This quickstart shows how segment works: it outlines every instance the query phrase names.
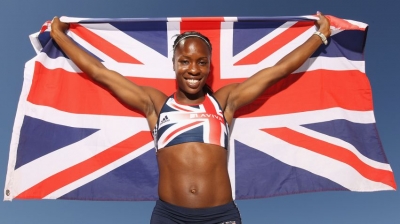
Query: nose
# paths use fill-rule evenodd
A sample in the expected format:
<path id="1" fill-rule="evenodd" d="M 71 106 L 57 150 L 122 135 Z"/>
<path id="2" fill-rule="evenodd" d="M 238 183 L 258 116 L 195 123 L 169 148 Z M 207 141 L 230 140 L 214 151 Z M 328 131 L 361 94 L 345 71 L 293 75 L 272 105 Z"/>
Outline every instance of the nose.
<path id="1" fill-rule="evenodd" d="M 189 70 L 189 74 L 194 75 L 198 75 L 200 73 L 200 69 L 198 64 L 196 63 L 191 63 L 188 72 Z"/>

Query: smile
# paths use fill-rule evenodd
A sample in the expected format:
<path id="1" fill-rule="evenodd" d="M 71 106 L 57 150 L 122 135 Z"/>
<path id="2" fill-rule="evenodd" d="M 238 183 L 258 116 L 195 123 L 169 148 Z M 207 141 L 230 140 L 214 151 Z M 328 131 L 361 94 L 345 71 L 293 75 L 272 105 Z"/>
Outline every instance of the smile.
<path id="1" fill-rule="evenodd" d="M 199 82 L 199 80 L 195 79 L 185 79 L 187 80 L 189 84 L 195 84 Z"/>

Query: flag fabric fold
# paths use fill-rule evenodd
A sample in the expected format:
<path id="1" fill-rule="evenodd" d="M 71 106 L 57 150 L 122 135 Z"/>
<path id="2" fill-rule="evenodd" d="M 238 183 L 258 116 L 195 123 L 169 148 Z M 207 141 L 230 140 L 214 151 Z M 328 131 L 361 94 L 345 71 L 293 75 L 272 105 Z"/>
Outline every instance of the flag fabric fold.
<path id="1" fill-rule="evenodd" d="M 331 21 L 332 36 L 328 40 L 328 45 L 322 45 L 300 68 L 270 88 L 251 104 L 237 111 L 231 130 L 228 168 L 232 185 L 232 194 L 235 199 L 251 199 L 306 192 L 337 190 L 365 192 L 396 189 L 394 176 L 383 150 L 375 124 L 371 88 L 365 72 L 364 51 L 368 24 L 328 16 Z M 46 22 L 38 33 L 32 34 L 30 38 L 37 55 L 25 64 L 24 81 L 13 129 L 4 195 L 4 200 L 21 199 L 131 200 L 156 200 L 158 176 L 153 140 L 146 121 L 142 114 L 126 107 L 117 100 L 106 90 L 90 81 L 88 77 L 74 65 L 50 38 L 50 22 Z M 174 36 L 185 31 L 196 30 L 210 38 L 213 47 L 212 60 L 212 70 L 208 82 L 215 91 L 228 83 L 241 82 L 262 68 L 272 66 L 280 59 L 313 35 L 316 30 L 314 23 L 316 16 L 298 16 L 294 17 L 235 17 L 100 19 L 61 17 L 62 21 L 71 23 L 67 33 L 75 43 L 98 59 L 107 67 L 118 72 L 139 85 L 154 86 L 170 96 L 176 88 L 175 77 L 172 67 L 172 48 Z"/>

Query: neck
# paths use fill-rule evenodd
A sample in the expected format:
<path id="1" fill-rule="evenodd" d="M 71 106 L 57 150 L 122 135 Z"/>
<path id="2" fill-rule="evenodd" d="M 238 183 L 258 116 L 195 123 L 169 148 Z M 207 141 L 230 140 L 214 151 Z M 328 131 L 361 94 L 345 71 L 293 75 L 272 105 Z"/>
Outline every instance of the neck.
<path id="1" fill-rule="evenodd" d="M 194 104 L 199 104 L 203 102 L 206 93 L 202 90 L 195 94 L 191 94 L 178 90 L 175 97 L 178 102 L 184 104 L 189 104 L 187 105 Z"/>

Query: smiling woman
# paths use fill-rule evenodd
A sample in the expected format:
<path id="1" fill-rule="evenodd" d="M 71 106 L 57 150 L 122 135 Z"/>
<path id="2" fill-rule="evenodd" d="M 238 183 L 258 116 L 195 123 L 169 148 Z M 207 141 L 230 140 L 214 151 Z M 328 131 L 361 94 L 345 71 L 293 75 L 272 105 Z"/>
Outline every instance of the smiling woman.
<path id="1" fill-rule="evenodd" d="M 211 44 L 208 39 L 208 38 L 197 32 L 192 31 L 181 34 L 176 39 L 173 47 L 174 51 L 173 64 L 174 69 L 178 86 L 182 91 L 177 92 L 177 97 L 184 101 L 186 98 L 196 100 L 198 102 L 187 102 L 190 103 L 197 103 L 202 101 L 204 95 L 202 90 L 208 87 L 206 84 L 210 71 L 211 59 Z M 179 94 L 186 94 L 185 98 Z M 184 103 L 186 102 L 182 101 L 180 102 Z"/>
<path id="2" fill-rule="evenodd" d="M 276 65 L 261 70 L 242 83 L 231 84 L 223 87 L 214 93 L 206 84 L 211 70 L 211 44 L 207 37 L 195 31 L 184 33 L 178 36 L 174 44 L 173 68 L 176 75 L 177 88 L 175 93 L 169 97 L 155 88 L 137 85 L 118 73 L 108 69 L 99 61 L 81 49 L 64 34 L 69 25 L 60 22 L 58 18 L 54 18 L 51 29 L 51 36 L 74 63 L 95 82 L 105 87 L 118 99 L 133 109 L 138 109 L 145 115 L 156 144 L 159 173 L 159 184 L 158 188 L 159 198 L 153 212 L 151 223 L 241 223 L 241 219 L 238 209 L 232 199 L 231 188 L 227 166 L 227 153 L 229 130 L 235 111 L 254 100 L 269 87 L 301 66 L 323 42 L 330 34 L 330 25 L 328 19 L 318 13 L 319 19 L 316 23 L 319 33 L 313 35 L 304 43 L 279 61 Z"/>

